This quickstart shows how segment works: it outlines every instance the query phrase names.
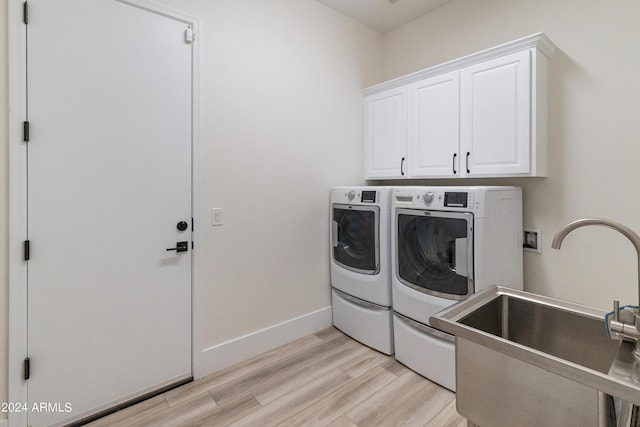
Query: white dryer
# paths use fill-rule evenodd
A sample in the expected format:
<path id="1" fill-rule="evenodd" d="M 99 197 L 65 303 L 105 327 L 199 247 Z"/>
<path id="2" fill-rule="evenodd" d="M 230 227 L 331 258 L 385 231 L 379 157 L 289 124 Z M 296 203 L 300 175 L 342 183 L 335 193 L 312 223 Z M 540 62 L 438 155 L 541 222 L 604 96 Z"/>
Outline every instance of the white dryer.
<path id="1" fill-rule="evenodd" d="M 394 340 L 396 359 L 415 371 L 449 389 L 455 391 L 455 352 L 454 337 L 432 327 L 428 321 L 432 315 L 478 291 L 494 285 L 500 285 L 518 289 L 523 288 L 522 223 L 522 195 L 520 187 L 397 187 L 393 190 L 392 275 L 392 287 L 394 318 Z"/>
<path id="2" fill-rule="evenodd" d="M 333 317 L 333 324 L 348 335 L 368 346 L 386 354 L 393 354 L 393 344 L 391 298 L 390 231 L 391 187 L 333 187 L 331 194 L 330 234 L 331 246 L 331 274 Z"/>

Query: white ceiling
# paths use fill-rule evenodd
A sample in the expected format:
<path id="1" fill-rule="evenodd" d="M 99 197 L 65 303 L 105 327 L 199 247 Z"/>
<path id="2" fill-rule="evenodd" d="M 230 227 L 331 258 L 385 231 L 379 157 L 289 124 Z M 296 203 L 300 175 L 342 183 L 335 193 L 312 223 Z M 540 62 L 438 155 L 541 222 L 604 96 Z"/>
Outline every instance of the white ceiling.
<path id="1" fill-rule="evenodd" d="M 343 14 L 348 16 L 380 33 L 384 33 L 399 27 L 453 0 L 317 0 L 320 2 L 334 9 Z"/>

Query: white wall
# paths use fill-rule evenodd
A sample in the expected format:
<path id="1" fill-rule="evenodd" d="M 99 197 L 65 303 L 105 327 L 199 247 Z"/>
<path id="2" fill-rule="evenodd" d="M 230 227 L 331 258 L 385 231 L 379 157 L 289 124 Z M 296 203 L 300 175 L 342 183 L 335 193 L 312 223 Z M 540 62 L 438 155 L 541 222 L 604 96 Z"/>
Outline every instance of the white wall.
<path id="1" fill-rule="evenodd" d="M 204 300 L 205 348 L 330 305 L 328 245 L 328 201 L 330 186 L 345 183 L 362 184 L 361 148 L 363 121 L 361 87 L 378 79 L 381 36 L 312 0 L 248 0 L 228 2 L 213 2 L 202 0 L 168 0 L 164 2 L 202 19 L 203 138 L 205 174 L 203 218 L 210 218 L 210 208 L 224 207 L 224 225 L 220 227 L 205 226 L 205 291 Z"/>
<path id="2" fill-rule="evenodd" d="M 617 220 L 640 233 L 640 192 L 637 187 L 640 180 L 640 78 L 640 50 L 635 47 L 640 37 L 640 2 L 633 0 L 610 2 L 575 0 L 457 0 L 395 31 L 385 34 L 382 81 L 543 30 L 560 49 L 550 60 L 550 159 L 549 179 L 530 179 L 467 181 L 494 184 L 508 183 L 523 186 L 525 226 L 543 229 L 542 256 L 525 252 L 525 290 L 607 309 L 614 297 L 630 304 L 638 301 L 636 259 L 634 247 L 623 237 L 605 228 L 584 228 L 573 232 L 564 242 L 561 251 L 550 249 L 552 235 L 567 222 L 584 217 L 603 217 Z"/>

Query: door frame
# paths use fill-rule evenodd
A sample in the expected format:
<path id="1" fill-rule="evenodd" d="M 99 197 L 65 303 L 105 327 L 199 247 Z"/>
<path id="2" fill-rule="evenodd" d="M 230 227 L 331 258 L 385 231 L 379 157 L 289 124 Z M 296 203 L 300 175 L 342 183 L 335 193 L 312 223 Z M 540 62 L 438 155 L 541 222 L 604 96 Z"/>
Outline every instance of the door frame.
<path id="1" fill-rule="evenodd" d="M 9 142 L 9 300 L 8 402 L 27 403 L 27 385 L 23 377 L 23 362 L 28 350 L 27 297 L 27 264 L 23 259 L 23 243 L 26 238 L 28 229 L 27 214 L 27 143 L 22 141 L 22 127 L 26 117 L 27 100 L 26 81 L 26 42 L 23 18 L 23 0 L 9 0 L 8 5 Z M 194 220 L 193 238 L 195 249 L 192 253 L 192 275 L 191 332 L 192 374 L 195 379 L 203 376 L 203 306 L 201 302 L 203 294 L 203 258 L 204 240 L 202 207 L 203 191 L 201 93 L 201 53 L 202 27 L 198 18 L 148 0 L 113 0 L 192 25 L 195 38 L 192 47 L 192 212 Z M 23 412 L 13 412 L 9 414 L 9 426 L 27 426 L 27 414 Z"/>

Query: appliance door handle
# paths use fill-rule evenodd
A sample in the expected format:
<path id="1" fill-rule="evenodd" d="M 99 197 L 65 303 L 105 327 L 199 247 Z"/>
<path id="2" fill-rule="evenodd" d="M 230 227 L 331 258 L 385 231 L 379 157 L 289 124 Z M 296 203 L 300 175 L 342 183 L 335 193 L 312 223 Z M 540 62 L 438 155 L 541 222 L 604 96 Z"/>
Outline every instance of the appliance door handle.
<path id="1" fill-rule="evenodd" d="M 339 226 L 338 222 L 334 221 L 332 221 L 332 228 L 331 233 L 332 245 L 334 248 L 338 246 L 338 230 Z"/>
<path id="2" fill-rule="evenodd" d="M 468 258 L 468 238 L 459 238 L 455 240 L 455 261 L 454 270 L 456 274 L 465 277 L 469 277 Z"/>
<path id="3" fill-rule="evenodd" d="M 430 326 L 425 325 L 408 318 L 397 313 L 393 313 L 395 317 L 406 325 L 421 332 L 446 341 L 453 343 L 455 342 L 455 336 L 449 334 L 436 329 Z M 426 320 L 429 321 L 429 319 Z"/>
<path id="4" fill-rule="evenodd" d="M 349 295 L 335 288 L 331 288 L 337 295 L 350 303 L 358 306 L 376 311 L 389 311 L 389 309 L 385 307 L 376 304 L 361 300 L 355 297 Z"/>

